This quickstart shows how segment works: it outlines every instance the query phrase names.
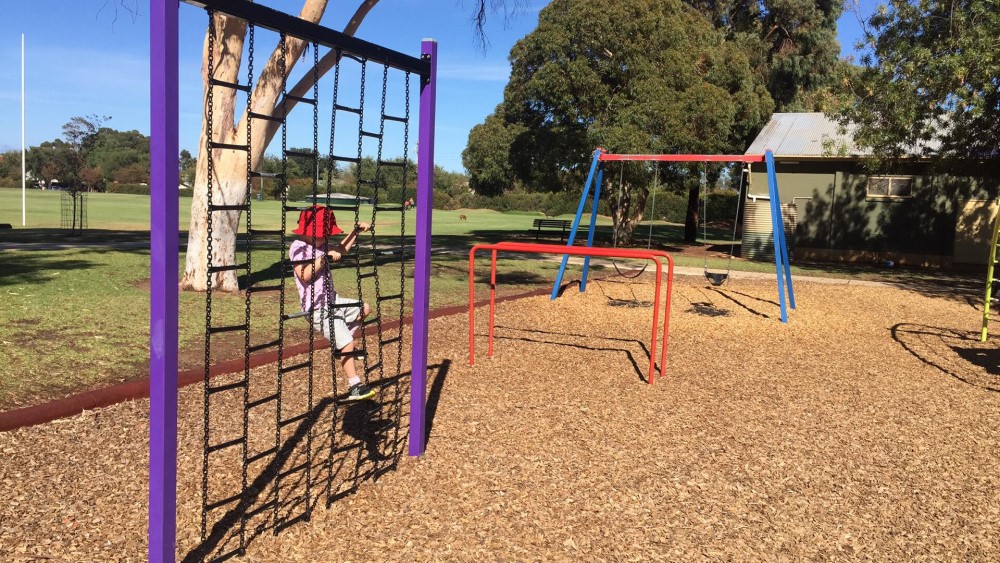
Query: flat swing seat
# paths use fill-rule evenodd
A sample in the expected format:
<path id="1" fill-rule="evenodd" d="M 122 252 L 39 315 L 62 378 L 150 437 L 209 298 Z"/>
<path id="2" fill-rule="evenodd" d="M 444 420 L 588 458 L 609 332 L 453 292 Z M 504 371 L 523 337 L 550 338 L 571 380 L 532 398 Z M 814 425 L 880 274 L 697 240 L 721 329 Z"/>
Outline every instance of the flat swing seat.
<path id="1" fill-rule="evenodd" d="M 704 274 L 707 280 L 714 286 L 721 286 L 728 279 L 729 275 L 728 273 L 722 273 L 705 271 Z"/>

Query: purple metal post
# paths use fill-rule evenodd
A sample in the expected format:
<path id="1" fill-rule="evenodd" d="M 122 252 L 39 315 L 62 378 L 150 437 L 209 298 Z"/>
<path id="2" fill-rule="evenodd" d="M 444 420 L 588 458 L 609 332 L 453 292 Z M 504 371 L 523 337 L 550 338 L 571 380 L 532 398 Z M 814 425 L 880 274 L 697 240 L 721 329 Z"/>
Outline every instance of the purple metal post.
<path id="1" fill-rule="evenodd" d="M 178 246 L 179 226 L 178 207 L 178 6 L 176 0 L 150 0 L 151 167 L 150 236 L 150 271 L 151 283 L 150 306 L 150 421 L 148 559 L 152 563 L 172 562 L 175 558 L 176 509 L 177 396 L 178 334 Z"/>
<path id="2" fill-rule="evenodd" d="M 426 380 L 428 349 L 429 288 L 434 164 L 434 122 L 435 118 L 437 45 L 436 40 L 424 39 L 421 44 L 421 57 L 430 61 L 430 74 L 421 84 L 417 165 L 417 179 L 413 315 L 413 330 L 411 360 L 412 367 L 409 441 L 409 456 L 421 456 L 425 449 Z"/>

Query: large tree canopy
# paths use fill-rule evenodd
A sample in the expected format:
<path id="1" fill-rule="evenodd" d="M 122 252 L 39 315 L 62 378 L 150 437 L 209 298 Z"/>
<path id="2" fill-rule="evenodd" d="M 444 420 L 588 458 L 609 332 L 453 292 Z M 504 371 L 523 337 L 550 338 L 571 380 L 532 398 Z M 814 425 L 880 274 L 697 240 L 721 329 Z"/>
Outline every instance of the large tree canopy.
<path id="1" fill-rule="evenodd" d="M 751 55 L 754 68 L 766 78 L 768 89 L 776 105 L 776 111 L 822 111 L 839 104 L 841 88 L 838 82 L 847 65 L 839 58 L 840 46 L 836 36 L 837 22 L 843 10 L 843 0 L 684 0 L 712 20 L 715 26 L 726 34 L 727 39 L 743 43 Z"/>
<path id="2" fill-rule="evenodd" d="M 865 69 L 852 84 L 857 102 L 842 113 L 843 120 L 858 125 L 854 138 L 859 145 L 872 149 L 876 166 L 905 155 L 920 152 L 946 157 L 1000 157 L 1000 61 L 996 40 L 1000 35 L 1000 12 L 993 0 L 971 0 L 947 2 L 893 0 L 870 18 L 866 42 L 868 49 L 862 59 Z"/>
<path id="3" fill-rule="evenodd" d="M 592 150 L 599 146 L 614 152 L 677 153 L 720 153 L 742 151 L 769 116 L 774 106 L 763 79 L 754 69 L 741 41 L 729 41 L 701 13 L 679 0 L 642 0 L 599 3 L 565 0 L 551 4 L 540 12 L 538 28 L 516 44 L 510 54 L 512 70 L 503 101 L 486 122 L 473 128 L 462 160 L 470 174 L 470 187 L 481 193 L 494 193 L 519 182 L 538 190 L 579 189 Z M 624 209 L 613 209 L 617 224 L 623 221 L 626 239 L 645 201 L 644 180 L 633 177 L 629 183 L 640 188 L 623 202 Z"/>

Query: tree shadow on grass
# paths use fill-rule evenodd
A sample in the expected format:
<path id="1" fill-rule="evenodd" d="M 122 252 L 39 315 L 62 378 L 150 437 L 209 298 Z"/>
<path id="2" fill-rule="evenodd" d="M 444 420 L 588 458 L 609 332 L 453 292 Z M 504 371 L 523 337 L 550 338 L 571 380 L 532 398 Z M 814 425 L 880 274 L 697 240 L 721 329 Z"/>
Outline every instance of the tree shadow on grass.
<path id="1" fill-rule="evenodd" d="M 905 350 L 926 365 L 932 367 L 962 383 L 988 391 L 1000 393 L 1000 351 L 986 343 L 979 343 L 973 333 L 958 330 L 911 323 L 898 323 L 891 328 L 892 338 Z"/>
<path id="2" fill-rule="evenodd" d="M 40 275 L 55 270 L 56 266 L 60 270 L 82 270 L 100 267 L 99 263 L 81 258 L 61 258 L 57 261 L 50 255 L 32 254 L 21 254 L 16 257 L 0 252 L 0 286 L 7 286 L 29 284 L 33 286 L 47 281 Z"/>
<path id="3" fill-rule="evenodd" d="M 15 229 L 0 231 L 0 245 L 14 245 L 27 243 L 26 246 L 36 247 L 42 245 L 54 247 L 98 246 L 109 247 L 122 246 L 128 248 L 149 248 L 150 235 L 149 231 L 104 229 L 86 229 L 71 236 L 69 229 L 53 228 L 19 228 Z M 180 238 L 181 242 L 186 241 L 187 233 L 182 231 Z"/>
<path id="4" fill-rule="evenodd" d="M 148 249 L 139 248 L 125 251 L 104 247 L 76 248 L 70 253 L 62 249 L 25 252 L 19 252 L 15 255 L 9 252 L 0 251 L 0 286 L 6 286 L 22 284 L 30 284 L 34 285 L 47 283 L 47 278 L 41 277 L 43 273 L 60 271 L 87 270 L 108 266 L 102 263 L 88 258 L 88 255 L 101 255 L 120 252 L 126 252 L 131 254 L 148 255 Z"/>

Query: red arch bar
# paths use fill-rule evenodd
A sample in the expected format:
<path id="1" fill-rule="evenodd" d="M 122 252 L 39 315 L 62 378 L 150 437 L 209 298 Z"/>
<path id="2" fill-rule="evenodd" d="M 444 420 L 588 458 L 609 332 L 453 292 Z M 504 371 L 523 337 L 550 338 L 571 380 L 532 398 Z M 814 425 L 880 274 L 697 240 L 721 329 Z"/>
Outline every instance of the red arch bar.
<path id="1" fill-rule="evenodd" d="M 636 154 L 616 154 L 606 153 L 602 151 L 599 156 L 599 161 L 649 161 L 672 162 L 730 162 L 757 163 L 766 161 L 764 155 L 709 155 L 687 154 L 646 155 Z"/>
<path id="2" fill-rule="evenodd" d="M 673 258 L 665 251 L 624 248 L 579 247 L 575 246 L 509 242 L 502 242 L 494 244 L 479 244 L 472 247 L 469 257 L 469 307 L 470 365 L 474 365 L 475 327 L 475 257 L 477 250 L 491 250 L 491 270 L 488 345 L 487 357 L 492 357 L 495 313 L 496 277 L 496 258 L 498 252 L 504 252 L 620 258 L 647 259 L 654 263 L 656 270 L 656 276 L 648 384 L 653 384 L 655 371 L 656 349 L 662 275 L 662 265 L 661 258 L 665 258 L 668 264 L 663 332 L 661 348 L 659 377 L 664 377 L 668 335 L 674 266 Z"/>

